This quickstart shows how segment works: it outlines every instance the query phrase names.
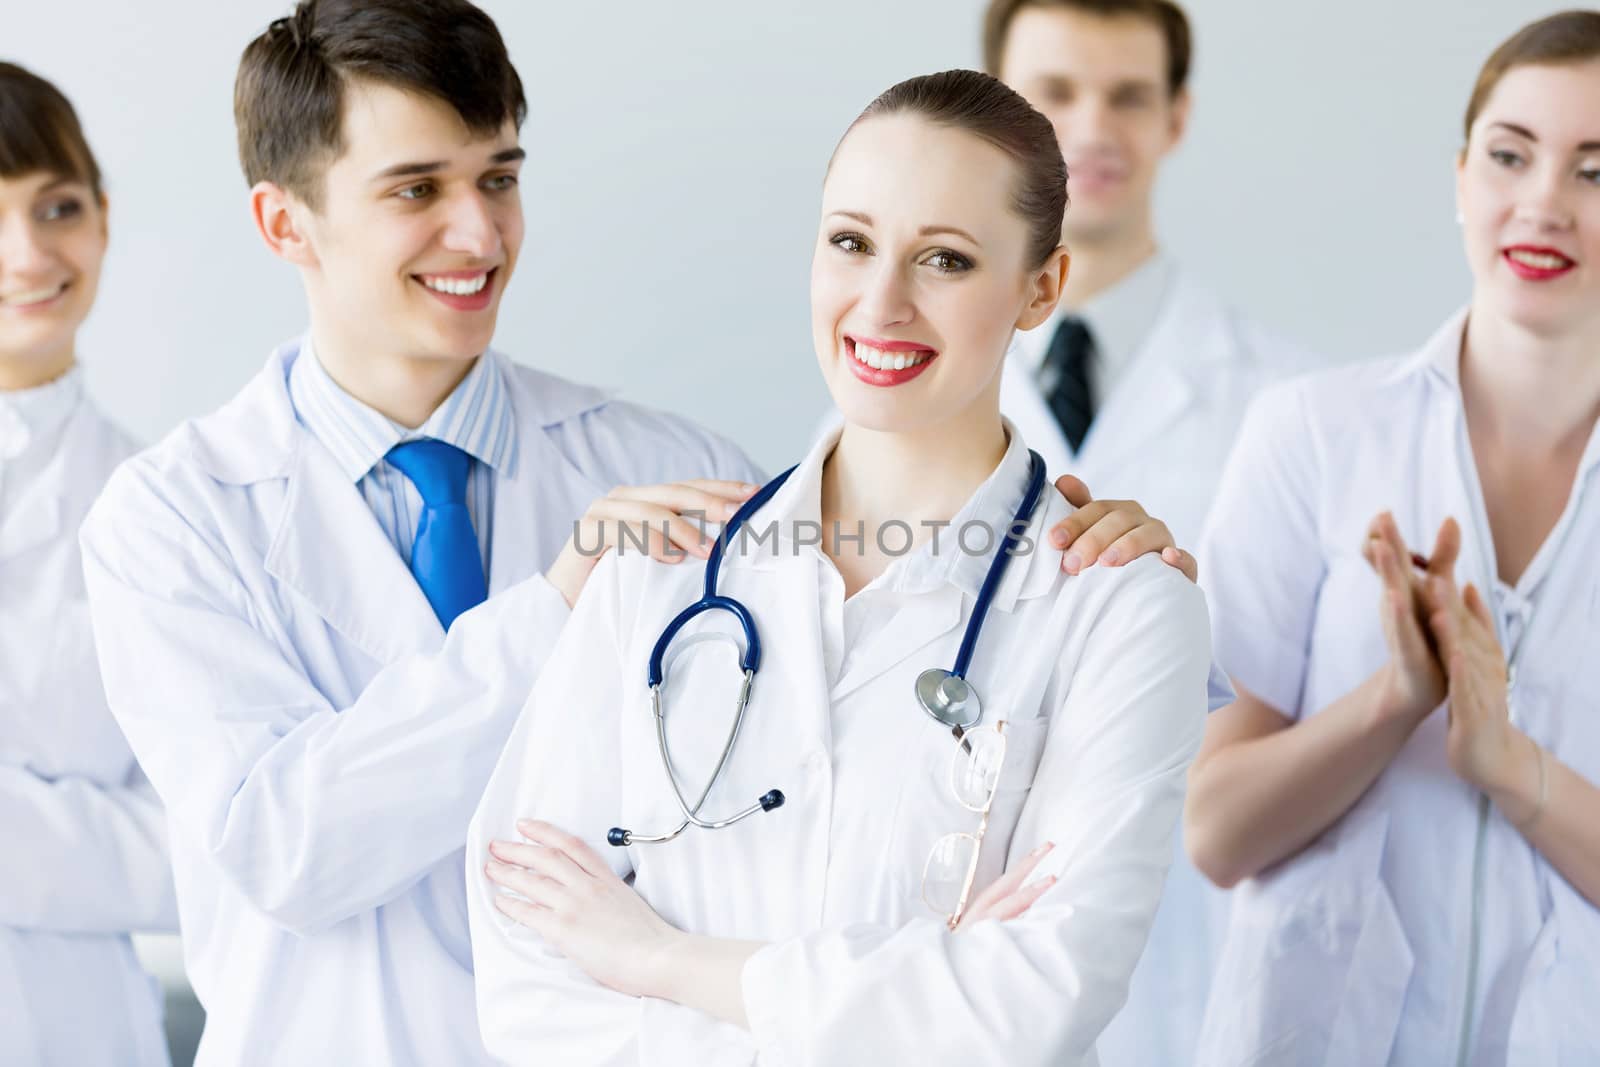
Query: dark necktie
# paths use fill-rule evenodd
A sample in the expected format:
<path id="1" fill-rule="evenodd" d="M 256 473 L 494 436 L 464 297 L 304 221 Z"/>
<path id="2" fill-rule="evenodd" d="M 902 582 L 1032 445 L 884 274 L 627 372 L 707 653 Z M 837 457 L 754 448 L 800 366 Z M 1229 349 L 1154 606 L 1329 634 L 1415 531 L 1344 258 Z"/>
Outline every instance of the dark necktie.
<path id="1" fill-rule="evenodd" d="M 1067 315 L 1061 321 L 1052 339 L 1039 372 L 1039 386 L 1074 454 L 1079 451 L 1094 418 L 1095 408 L 1088 372 L 1094 349 L 1093 337 L 1083 319 Z"/>
<path id="2" fill-rule="evenodd" d="M 425 438 L 396 445 L 384 457 L 410 480 L 424 500 L 412 547 L 411 570 L 442 626 L 447 630 L 458 615 L 484 601 L 488 595 L 479 544 L 465 500 L 471 456 L 448 442 Z"/>

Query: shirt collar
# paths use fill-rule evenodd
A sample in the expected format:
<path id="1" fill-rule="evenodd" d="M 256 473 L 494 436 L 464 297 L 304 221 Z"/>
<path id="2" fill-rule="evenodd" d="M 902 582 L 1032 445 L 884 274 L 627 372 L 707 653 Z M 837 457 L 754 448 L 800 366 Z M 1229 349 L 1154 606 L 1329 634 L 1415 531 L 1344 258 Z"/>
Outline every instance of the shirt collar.
<path id="1" fill-rule="evenodd" d="M 289 371 L 289 390 L 296 417 L 328 450 L 350 481 L 359 482 L 395 445 L 408 440 L 432 438 L 454 445 L 503 475 L 514 476 L 517 425 L 511 407 L 502 356 L 487 350 L 420 428 L 409 430 L 348 393 L 332 379 L 317 357 L 308 334 Z"/>
<path id="2" fill-rule="evenodd" d="M 13 459 L 21 455 L 31 443 L 59 428 L 75 410 L 83 394 L 82 371 L 75 365 L 64 374 L 43 385 L 17 391 L 0 391 L 0 460 Z"/>
<path id="3" fill-rule="evenodd" d="M 1025 497 L 1030 467 L 1030 452 L 1012 422 L 1002 419 L 1009 445 L 997 466 L 937 537 L 937 553 L 933 538 L 907 525 L 907 531 L 925 538 L 915 549 L 897 558 L 867 588 L 914 594 L 950 584 L 975 597 Z M 748 522 L 749 535 L 736 538 L 728 556 L 760 566 L 762 561 L 798 553 L 797 533 L 820 530 L 821 473 L 826 460 L 836 446 L 843 428 L 836 427 L 819 438 L 785 483 Z M 1027 536 L 1035 541 L 1034 552 L 1044 550 L 1038 542 L 1047 493 L 1031 518 Z M 1025 557 L 1008 566 L 1007 586 L 1017 587 L 1028 563 Z M 899 544 L 898 531 L 884 535 L 891 544 Z M 965 544 L 963 549 L 961 531 L 970 524 Z"/>
<path id="4" fill-rule="evenodd" d="M 1445 391 L 1451 402 L 1464 412 L 1461 390 L 1460 370 L 1464 338 L 1469 316 L 1469 308 L 1463 306 L 1447 319 L 1411 358 L 1402 360 L 1389 376 L 1388 381 L 1393 382 L 1415 375 L 1421 375 Z M 1579 478 L 1600 465 L 1600 423 L 1593 430 L 1579 464 Z"/>
<path id="5" fill-rule="evenodd" d="M 1108 367 L 1122 367 L 1131 362 L 1149 335 L 1170 290 L 1175 264 L 1165 253 L 1157 251 L 1126 277 L 1077 308 L 1060 305 L 1044 324 L 1018 336 L 1018 348 L 1030 368 L 1037 369 L 1041 365 L 1059 324 L 1067 315 L 1075 315 L 1085 322 L 1094 339 L 1096 358 Z"/>

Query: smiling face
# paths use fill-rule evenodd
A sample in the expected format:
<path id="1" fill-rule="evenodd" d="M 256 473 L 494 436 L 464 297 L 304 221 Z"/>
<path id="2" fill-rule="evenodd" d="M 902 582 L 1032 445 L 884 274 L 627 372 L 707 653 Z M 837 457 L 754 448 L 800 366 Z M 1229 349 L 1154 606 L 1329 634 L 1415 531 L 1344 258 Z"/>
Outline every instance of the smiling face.
<path id="1" fill-rule="evenodd" d="M 1474 306 L 1544 335 L 1600 329 L 1600 60 L 1573 64 L 1520 66 L 1503 75 L 1474 122 L 1458 165 L 1457 193 L 1467 257 L 1475 282 Z"/>
<path id="2" fill-rule="evenodd" d="M 968 132 L 938 125 L 911 114 L 890 114 L 860 121 L 838 148 L 824 186 L 821 224 L 814 253 L 811 284 L 813 340 L 831 396 L 848 423 L 889 433 L 927 430 L 982 410 L 998 412 L 999 374 L 1013 329 L 1032 327 L 1048 317 L 1058 295 L 1066 257 L 1060 252 L 1038 269 L 1028 264 L 1029 228 L 1011 206 L 1017 167 L 1003 151 Z"/>
<path id="3" fill-rule="evenodd" d="M 1069 246 L 1101 243 L 1127 237 L 1148 226 L 1158 166 L 1182 136 L 1188 108 L 1187 92 L 1169 92 L 1167 43 L 1158 24 L 1136 15 L 1100 15 L 1080 10 L 1050 7 L 1025 7 L 1014 16 L 1005 36 L 999 76 L 1052 122 L 1068 169 L 1071 204 L 1064 222 Z"/>
<path id="4" fill-rule="evenodd" d="M 0 177 L 0 388 L 22 388 L 54 379 L 73 364 L 76 333 L 93 305 L 107 242 L 106 211 L 87 183 L 45 172 L 33 172 L 14 177 Z"/>
<path id="5" fill-rule="evenodd" d="M 288 211 L 297 240 L 279 251 L 302 265 L 317 332 L 365 360 L 390 358 L 470 361 L 491 344 L 501 296 L 514 269 L 523 234 L 523 218 L 517 181 L 523 155 L 510 120 L 491 138 L 472 133 L 446 101 L 382 85 L 353 81 L 345 88 L 342 133 L 345 151 L 326 168 L 318 209 L 290 198 Z"/>

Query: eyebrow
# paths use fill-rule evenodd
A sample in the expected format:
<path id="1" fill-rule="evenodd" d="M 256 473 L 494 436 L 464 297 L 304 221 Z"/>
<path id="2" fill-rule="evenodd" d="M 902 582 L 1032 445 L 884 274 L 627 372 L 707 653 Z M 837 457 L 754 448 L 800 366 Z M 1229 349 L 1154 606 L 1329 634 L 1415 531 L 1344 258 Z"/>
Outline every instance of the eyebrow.
<path id="1" fill-rule="evenodd" d="M 966 231 L 954 226 L 942 224 L 934 224 L 921 227 L 918 231 L 918 236 L 930 236 L 945 234 L 961 237 L 976 246 L 982 247 L 982 243 Z M 873 219 L 868 215 L 858 212 L 843 210 L 839 210 L 829 213 L 833 215 L 840 215 L 857 221 L 869 227 L 873 225 Z"/>
<path id="2" fill-rule="evenodd" d="M 372 180 L 378 181 L 400 177 L 422 176 L 438 172 L 448 165 L 445 161 L 429 161 L 396 164 L 375 174 Z M 495 153 L 490 159 L 490 164 L 497 165 L 523 160 L 526 156 L 525 150 L 519 146 Z"/>
<path id="3" fill-rule="evenodd" d="M 1489 124 L 1493 127 L 1499 127 L 1523 138 L 1533 143 L 1538 143 L 1538 137 L 1530 130 L 1512 122 L 1498 121 Z M 1582 153 L 1600 151 L 1600 140 L 1590 140 L 1578 144 L 1576 151 Z"/>

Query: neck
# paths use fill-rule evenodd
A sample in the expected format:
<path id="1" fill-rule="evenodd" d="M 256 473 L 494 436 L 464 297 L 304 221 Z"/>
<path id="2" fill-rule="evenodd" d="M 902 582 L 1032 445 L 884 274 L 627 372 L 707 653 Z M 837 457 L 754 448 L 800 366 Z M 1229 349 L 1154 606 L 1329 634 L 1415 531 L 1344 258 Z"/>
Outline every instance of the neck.
<path id="1" fill-rule="evenodd" d="M 1475 303 L 1464 335 L 1461 368 L 1463 401 L 1470 427 L 1490 441 L 1503 441 L 1522 450 L 1550 451 L 1584 447 L 1600 414 L 1600 319 L 1586 329 L 1559 336 L 1543 336 L 1483 310 Z"/>
<path id="2" fill-rule="evenodd" d="M 0 359 L 0 392 L 16 392 L 40 387 L 56 380 L 72 369 L 75 364 L 74 348 L 70 345 L 42 359 L 32 357 L 13 361 Z"/>
<path id="3" fill-rule="evenodd" d="M 471 370 L 477 360 L 434 359 L 391 355 L 375 357 L 356 343 L 349 343 L 332 331 L 322 331 L 314 321 L 311 332 L 317 358 L 332 379 L 349 394 L 400 425 L 413 430 L 423 425 Z"/>
<path id="4" fill-rule="evenodd" d="M 1150 259 L 1157 251 L 1157 245 L 1148 209 L 1136 223 L 1118 231 L 1096 235 L 1079 235 L 1065 239 L 1067 247 L 1072 256 L 1067 280 L 1063 287 L 1061 304 L 1068 308 L 1079 309 L 1101 293 L 1118 284 Z"/>
<path id="5" fill-rule="evenodd" d="M 854 530 L 860 522 L 872 544 L 877 531 L 890 522 L 907 523 L 918 543 L 931 534 L 925 523 L 949 522 L 997 466 L 1007 450 L 1006 435 L 997 410 L 991 405 L 974 405 L 985 410 L 921 430 L 905 432 L 879 432 L 848 424 L 823 468 L 821 510 L 824 529 Z"/>

